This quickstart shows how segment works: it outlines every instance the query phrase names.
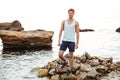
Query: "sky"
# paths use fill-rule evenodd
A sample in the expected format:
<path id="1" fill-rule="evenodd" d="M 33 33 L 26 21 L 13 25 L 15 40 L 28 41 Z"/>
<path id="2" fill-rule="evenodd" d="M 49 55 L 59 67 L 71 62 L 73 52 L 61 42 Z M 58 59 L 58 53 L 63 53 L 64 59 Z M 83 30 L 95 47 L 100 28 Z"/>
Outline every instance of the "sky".
<path id="1" fill-rule="evenodd" d="M 48 26 L 50 30 L 51 28 L 55 29 L 54 28 L 50 26 L 57 26 L 61 24 L 62 20 L 68 18 L 67 10 L 70 8 L 74 8 L 75 10 L 75 14 L 74 18 L 80 22 L 82 28 L 83 27 L 84 29 L 84 26 L 90 26 L 88 27 L 95 26 L 100 27 L 101 25 L 99 24 L 104 23 L 106 23 L 105 25 L 118 26 L 120 26 L 119 22 L 120 20 L 120 0 L 0 0 L 0 22 L 3 22 L 12 21 L 15 19 L 17 19 L 21 21 L 25 27 L 34 28 L 34 30 L 36 26 L 36 28 L 40 28 L 37 26 Z M 103 19 L 106 20 L 108 21 L 103 21 Z M 112 24 L 106 24 L 109 23 L 111 23 Z M 43 28 L 45 27 L 40 27 Z"/>

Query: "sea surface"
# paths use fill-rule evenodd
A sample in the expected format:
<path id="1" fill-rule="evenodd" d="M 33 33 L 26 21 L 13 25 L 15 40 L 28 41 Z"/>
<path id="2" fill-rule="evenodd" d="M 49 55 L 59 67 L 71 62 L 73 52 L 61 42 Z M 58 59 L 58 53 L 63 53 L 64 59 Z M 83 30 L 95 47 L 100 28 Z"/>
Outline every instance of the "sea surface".
<path id="1" fill-rule="evenodd" d="M 16 52 L 14 53 L 10 52 L 10 54 L 2 54 L 2 43 L 0 43 L 0 76 L 0 80 L 47 80 L 47 78 L 38 78 L 37 75 L 37 71 L 32 71 L 32 69 L 40 67 L 42 67 L 48 63 L 49 62 L 57 58 L 58 58 L 59 45 L 58 47 L 57 45 L 58 37 L 58 33 L 57 31 L 53 34 L 55 34 L 52 39 L 53 39 L 53 41 L 52 50 L 48 50 L 34 51 L 25 51 L 24 54 L 20 52 Z M 74 54 L 77 55 L 81 55 L 85 53 L 86 52 L 88 52 L 90 55 L 95 56 L 109 57 L 113 57 L 113 61 L 116 62 L 116 61 L 120 61 L 120 33 L 115 32 L 115 29 L 98 29 L 93 32 L 81 32 L 80 35 L 79 48 L 77 49 L 76 50 Z M 66 54 L 68 53 L 68 49 L 65 53 Z"/>

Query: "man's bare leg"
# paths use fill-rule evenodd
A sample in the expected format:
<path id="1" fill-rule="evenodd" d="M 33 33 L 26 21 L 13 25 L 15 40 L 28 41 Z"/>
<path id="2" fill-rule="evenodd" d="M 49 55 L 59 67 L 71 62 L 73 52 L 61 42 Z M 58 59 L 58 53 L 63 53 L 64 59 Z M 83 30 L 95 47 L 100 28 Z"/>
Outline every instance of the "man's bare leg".
<path id="1" fill-rule="evenodd" d="M 74 59 L 74 57 L 73 52 L 69 52 L 69 58 L 70 66 L 70 70 L 71 70 L 73 65 Z"/>
<path id="2" fill-rule="evenodd" d="M 65 51 L 60 50 L 59 53 L 59 58 L 63 60 L 65 62 L 66 62 L 66 58 L 63 56 L 64 52 Z"/>

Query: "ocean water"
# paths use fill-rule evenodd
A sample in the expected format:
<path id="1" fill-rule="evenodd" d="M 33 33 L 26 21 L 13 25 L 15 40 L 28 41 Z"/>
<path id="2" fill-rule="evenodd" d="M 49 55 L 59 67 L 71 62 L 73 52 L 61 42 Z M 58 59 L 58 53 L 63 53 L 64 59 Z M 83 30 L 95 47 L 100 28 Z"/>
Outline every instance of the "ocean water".
<path id="1" fill-rule="evenodd" d="M 0 64 L 0 80 L 47 80 L 47 78 L 38 78 L 37 76 L 37 72 L 31 72 L 32 69 L 38 67 L 42 67 L 48 63 L 48 62 L 53 60 L 57 58 L 58 58 L 59 45 L 58 47 L 57 44 L 58 34 L 56 31 L 55 34 L 52 39 L 53 39 L 53 41 L 52 50 L 44 51 L 46 50 L 36 51 L 30 51 L 32 52 L 27 51 L 20 55 L 16 55 L 11 52 L 10 54 L 2 54 L 2 44 L 1 42 L 1 47 Z M 115 32 L 115 29 L 97 29 L 99 30 L 95 30 L 95 32 L 81 32 L 80 35 L 79 48 L 77 49 L 76 50 L 74 54 L 77 55 L 81 55 L 87 52 L 91 55 L 94 56 L 112 57 L 113 57 L 113 61 L 116 62 L 116 61 L 120 61 L 120 33 Z M 66 54 L 68 53 L 68 49 L 65 53 Z M 20 52 L 15 52 L 18 53 L 22 53 Z"/>

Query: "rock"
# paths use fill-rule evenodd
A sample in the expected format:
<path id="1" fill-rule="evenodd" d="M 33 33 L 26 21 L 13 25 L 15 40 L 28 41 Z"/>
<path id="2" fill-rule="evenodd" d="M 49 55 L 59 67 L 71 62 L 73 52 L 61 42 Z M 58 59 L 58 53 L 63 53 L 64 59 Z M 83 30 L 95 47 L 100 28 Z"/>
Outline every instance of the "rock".
<path id="1" fill-rule="evenodd" d="M 116 29 L 116 32 L 120 32 L 120 27 Z"/>
<path id="2" fill-rule="evenodd" d="M 81 63 L 80 59 L 76 57 L 75 61 L 74 59 L 75 63 L 81 64 L 79 63 Z"/>
<path id="3" fill-rule="evenodd" d="M 43 69 L 47 69 L 48 71 L 47 77 L 50 77 L 50 80 L 112 80 L 110 79 L 115 80 L 119 80 L 120 78 L 120 62 L 113 63 L 112 61 L 114 60 L 111 58 L 97 57 L 99 56 L 93 57 L 91 56 L 87 53 L 86 53 L 84 54 L 83 55 L 79 57 L 80 56 L 76 56 L 75 55 L 74 60 L 73 66 L 71 72 L 72 70 L 72 74 L 69 76 L 66 75 L 66 73 L 69 68 L 69 66 L 65 66 L 64 68 L 61 68 L 62 63 L 63 63 L 61 59 L 57 58 L 57 59 L 53 61 L 48 63 L 47 66 L 43 67 Z M 70 57 L 66 56 L 67 58 L 65 59 L 69 60 L 69 58 Z"/>
<path id="4" fill-rule="evenodd" d="M 79 70 L 81 65 L 79 63 L 75 63 L 74 61 L 72 69 L 75 73 L 77 69 L 78 70 Z"/>
<path id="5" fill-rule="evenodd" d="M 99 64 L 99 63 L 98 59 L 91 59 L 93 60 L 89 60 L 88 64 L 89 64 L 93 67 L 94 66 L 98 66 Z"/>
<path id="6" fill-rule="evenodd" d="M 81 69 L 79 70 L 87 72 L 91 71 L 91 67 L 92 68 L 89 64 L 82 64 L 81 62 Z"/>
<path id="7" fill-rule="evenodd" d="M 63 80 L 77 80 L 76 76 L 73 74 L 68 75 L 64 74 L 62 74 L 60 78 Z"/>
<path id="8" fill-rule="evenodd" d="M 44 67 L 47 68 L 48 70 L 52 69 L 54 69 L 59 65 L 57 63 L 53 62 L 48 62 L 48 64 Z"/>
<path id="9" fill-rule="evenodd" d="M 96 67 L 96 71 L 102 74 L 103 75 L 108 73 L 108 67 L 105 67 L 104 65 L 100 65 Z"/>
<path id="10" fill-rule="evenodd" d="M 55 75 L 56 73 L 55 74 L 56 70 L 55 69 L 51 69 L 49 72 L 49 75 Z"/>
<path id="11" fill-rule="evenodd" d="M 48 69 L 39 69 L 38 76 L 39 77 L 43 77 L 48 75 Z"/>
<path id="12" fill-rule="evenodd" d="M 7 30 L 16 31 L 20 31 L 24 30 L 24 29 L 21 24 L 18 20 L 16 20 L 10 23 L 8 22 L 2 23 L 0 23 L 0 30 Z"/>
<path id="13" fill-rule="evenodd" d="M 87 71 L 87 76 L 90 77 L 95 78 L 98 74 L 98 73 L 95 68 L 91 68 L 91 69 L 88 73 Z"/>
<path id="14" fill-rule="evenodd" d="M 84 80 L 86 78 L 87 74 L 86 72 L 78 72 L 78 74 L 76 74 L 77 80 Z"/>
<path id="15" fill-rule="evenodd" d="M 87 53 L 89 52 L 85 52 L 85 55 L 86 59 L 92 59 L 92 57 Z"/>
<path id="16" fill-rule="evenodd" d="M 20 49 L 18 50 L 22 49 L 20 50 L 29 49 L 47 49 L 45 48 L 51 49 L 52 45 L 52 39 L 54 32 L 50 31 L 39 31 L 35 30 L 29 31 L 19 31 L 21 32 L 15 31 L 1 30 L 0 32 L 0 36 L 2 40 L 4 50 L 5 49 L 7 50 Z"/>
<path id="17" fill-rule="evenodd" d="M 96 56 L 97 59 L 101 62 L 107 62 L 107 61 L 104 57 Z"/>
<path id="18" fill-rule="evenodd" d="M 50 80 L 60 80 L 59 75 L 57 74 L 55 75 L 53 75 Z"/>
<path id="19" fill-rule="evenodd" d="M 86 61 L 86 57 L 84 53 L 80 58 L 80 61 L 83 63 L 87 62 Z"/>
<path id="20" fill-rule="evenodd" d="M 101 77 L 101 80 L 120 80 L 120 72 L 118 71 L 113 71 L 109 73 L 108 76 L 105 76 Z"/>
<path id="21" fill-rule="evenodd" d="M 90 29 L 80 29 L 80 32 L 85 32 L 94 31 L 96 30 Z"/>

